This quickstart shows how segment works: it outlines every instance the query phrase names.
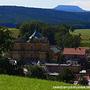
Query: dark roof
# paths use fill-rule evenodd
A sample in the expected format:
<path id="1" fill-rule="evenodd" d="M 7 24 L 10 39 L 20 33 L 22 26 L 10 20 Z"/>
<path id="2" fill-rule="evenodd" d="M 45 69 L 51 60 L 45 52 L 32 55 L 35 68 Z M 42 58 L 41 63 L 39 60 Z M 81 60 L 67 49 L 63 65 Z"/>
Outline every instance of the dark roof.
<path id="1" fill-rule="evenodd" d="M 43 37 L 41 33 L 40 33 L 35 30 L 35 31 L 29 38 L 29 39 L 33 38 L 37 38 L 38 39 Z"/>
<path id="2" fill-rule="evenodd" d="M 35 31 L 30 37 L 29 35 L 29 39 L 26 41 L 28 42 L 32 41 L 32 39 L 36 40 L 43 41 L 45 40 L 45 36 L 44 38 L 43 36 L 39 31 L 38 33 L 35 29 Z"/>
<path id="3" fill-rule="evenodd" d="M 38 41 L 43 42 L 47 42 L 49 40 L 45 37 L 39 32 L 35 30 L 33 34 L 31 35 L 28 33 L 23 36 L 24 37 L 20 37 L 14 41 L 18 43 L 33 42 L 37 42 Z"/>

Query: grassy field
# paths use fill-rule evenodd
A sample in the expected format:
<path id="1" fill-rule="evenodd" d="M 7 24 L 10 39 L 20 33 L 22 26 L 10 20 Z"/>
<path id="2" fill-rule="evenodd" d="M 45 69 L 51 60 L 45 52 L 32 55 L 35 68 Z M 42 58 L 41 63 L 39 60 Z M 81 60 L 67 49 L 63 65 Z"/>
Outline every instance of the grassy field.
<path id="1" fill-rule="evenodd" d="M 82 46 L 86 46 L 90 47 L 90 29 L 77 29 L 71 34 L 79 34 L 80 32 L 82 40 L 81 45 Z"/>
<path id="2" fill-rule="evenodd" d="M 19 29 L 13 28 L 9 28 L 10 32 L 11 30 L 12 36 L 15 36 L 13 37 L 17 38 L 20 32 Z"/>
<path id="3" fill-rule="evenodd" d="M 0 76 L 0 90 L 63 90 L 63 89 L 54 89 L 53 86 L 74 86 L 70 84 L 66 84 L 62 82 L 50 81 L 37 79 L 29 78 L 19 77 L 15 76 L 1 75 Z M 77 90 L 75 89 L 70 89 L 73 90 Z M 67 90 L 65 88 L 64 90 Z M 79 88 L 78 90 L 80 90 Z"/>

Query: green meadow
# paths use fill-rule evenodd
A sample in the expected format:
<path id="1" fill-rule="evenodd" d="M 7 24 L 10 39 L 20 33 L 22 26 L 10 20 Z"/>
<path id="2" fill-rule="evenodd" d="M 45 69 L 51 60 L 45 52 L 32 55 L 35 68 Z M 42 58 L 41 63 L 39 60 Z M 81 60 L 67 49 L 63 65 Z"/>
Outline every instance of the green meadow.
<path id="1" fill-rule="evenodd" d="M 32 78 L 21 77 L 15 76 L 4 75 L 0 75 L 0 90 L 90 90 L 90 88 L 88 89 L 85 88 L 81 89 L 77 89 L 77 86 L 71 84 L 67 84 L 62 82 L 52 81 L 44 80 Z M 75 88 L 74 89 L 66 88 L 63 89 L 64 86 L 68 87 L 71 86 L 75 86 Z M 55 86 L 60 86 L 58 87 L 62 86 L 62 89 L 58 88 L 59 89 L 53 88 Z M 79 85 L 78 86 L 79 88 Z"/>
<path id="2" fill-rule="evenodd" d="M 90 29 L 77 29 L 71 34 L 77 34 L 75 35 L 81 34 L 81 40 L 82 38 L 81 46 L 88 47 L 90 47 Z"/>
<path id="3" fill-rule="evenodd" d="M 16 38 L 18 37 L 20 32 L 19 29 L 13 28 L 9 28 L 9 30 L 10 30 L 13 37 Z"/>

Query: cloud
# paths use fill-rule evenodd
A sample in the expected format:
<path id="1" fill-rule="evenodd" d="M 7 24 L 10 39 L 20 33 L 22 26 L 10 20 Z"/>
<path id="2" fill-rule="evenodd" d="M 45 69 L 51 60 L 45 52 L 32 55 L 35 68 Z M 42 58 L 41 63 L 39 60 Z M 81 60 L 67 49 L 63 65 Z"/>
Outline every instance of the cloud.
<path id="1" fill-rule="evenodd" d="M 0 5 L 17 5 L 24 6 L 27 0 L 23 1 L 25 0 L 0 0 Z"/>
<path id="2" fill-rule="evenodd" d="M 90 10 L 90 0 L 0 0 L 0 5 L 16 5 L 21 6 L 34 7 L 48 8 L 53 8 L 57 6 L 58 5 L 75 5 L 79 6 L 84 9 Z"/>
<path id="3" fill-rule="evenodd" d="M 77 1 L 76 4 L 77 5 L 81 6 L 82 8 L 90 10 L 90 0 L 87 0 L 83 1 Z"/>
<path id="4" fill-rule="evenodd" d="M 46 1 L 42 0 L 30 0 L 31 2 L 32 3 L 28 3 L 28 6 L 30 6 L 30 5 L 36 7 L 50 8 L 53 8 L 58 5 L 74 5 L 79 6 L 84 9 L 89 10 L 90 10 L 90 0 L 44 0 Z"/>

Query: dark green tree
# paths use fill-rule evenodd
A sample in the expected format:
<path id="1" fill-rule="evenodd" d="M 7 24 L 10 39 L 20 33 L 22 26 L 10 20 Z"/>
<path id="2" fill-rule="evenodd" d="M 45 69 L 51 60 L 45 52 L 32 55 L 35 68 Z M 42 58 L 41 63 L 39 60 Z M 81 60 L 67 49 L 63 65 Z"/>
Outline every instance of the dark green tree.
<path id="1" fill-rule="evenodd" d="M 71 34 L 69 33 L 72 32 L 75 30 L 72 26 L 63 24 L 62 24 L 60 25 L 55 26 L 55 27 L 54 31 L 57 32 L 61 33 L 61 35 Z"/>
<path id="2" fill-rule="evenodd" d="M 58 75 L 58 80 L 61 81 L 68 83 L 69 83 L 74 80 L 74 75 L 71 70 L 67 69 L 63 69 L 65 70 L 61 70 L 59 76 Z"/>
<path id="3" fill-rule="evenodd" d="M 20 26 L 21 36 L 25 36 L 27 40 L 27 36 L 28 38 L 35 30 L 43 34 L 43 36 L 49 37 L 48 38 L 50 42 L 51 43 L 55 43 L 55 39 L 54 35 L 55 37 L 55 32 L 57 28 L 51 25 L 46 24 L 41 22 L 34 21 L 32 22 L 28 22 L 24 23 Z"/>
<path id="4" fill-rule="evenodd" d="M 75 47 L 76 48 L 80 46 L 81 40 L 81 35 L 80 34 L 78 35 L 73 35 L 73 38 L 72 47 Z"/>
<path id="5" fill-rule="evenodd" d="M 33 22 L 27 22 L 23 23 L 20 27 L 21 35 L 22 36 L 26 34 L 29 34 L 30 35 L 36 30 L 40 32 L 41 32 L 42 29 L 44 25 L 44 23 L 35 21 L 31 21 Z"/>
<path id="6" fill-rule="evenodd" d="M 5 56 L 5 55 L 11 48 L 13 44 L 13 39 L 14 39 L 11 34 L 11 32 L 7 29 L 9 28 L 4 27 L 0 27 L 0 57 Z"/>
<path id="7" fill-rule="evenodd" d="M 45 79 L 46 78 L 46 74 L 44 73 L 46 73 L 44 69 L 42 67 L 38 66 L 32 66 L 31 69 L 31 76 L 36 78 Z"/>
<path id="8" fill-rule="evenodd" d="M 55 39 L 58 46 L 59 46 L 63 49 L 65 47 L 69 47 L 67 48 L 74 47 L 79 47 L 80 45 L 81 40 L 80 35 L 72 35 L 70 32 L 74 30 L 72 27 L 64 25 L 62 25 L 62 26 L 58 28 L 58 32 L 55 33 Z"/>

